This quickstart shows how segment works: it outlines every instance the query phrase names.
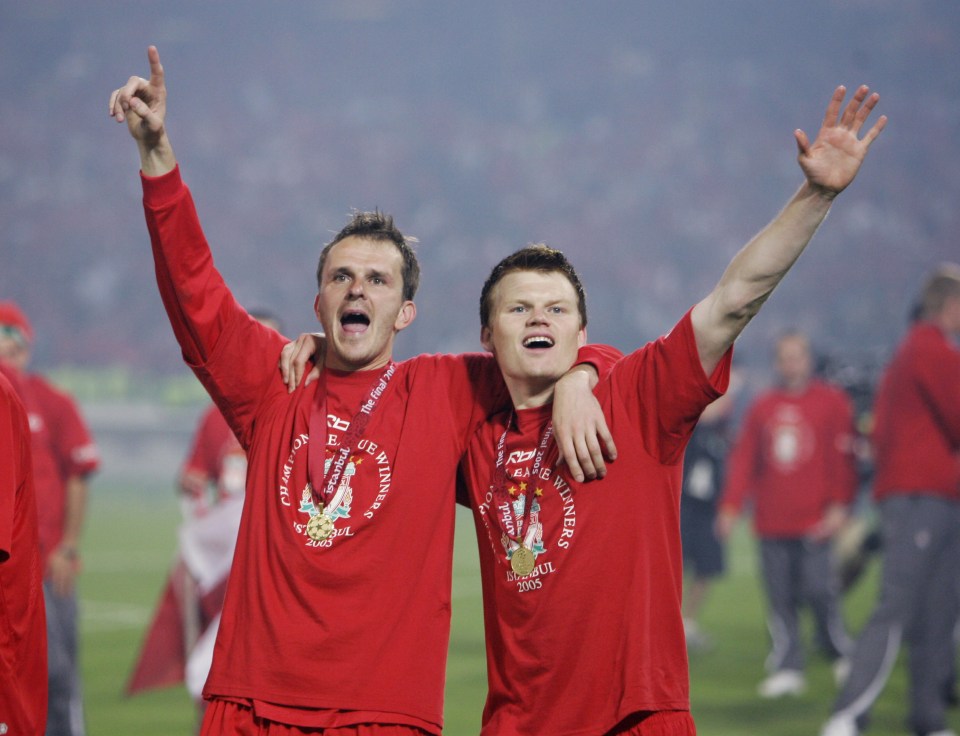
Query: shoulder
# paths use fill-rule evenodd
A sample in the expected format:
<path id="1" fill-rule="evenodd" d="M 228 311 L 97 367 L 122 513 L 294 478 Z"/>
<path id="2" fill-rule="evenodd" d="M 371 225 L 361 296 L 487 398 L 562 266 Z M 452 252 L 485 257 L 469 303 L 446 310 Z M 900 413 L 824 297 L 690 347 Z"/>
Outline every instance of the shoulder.
<path id="1" fill-rule="evenodd" d="M 31 399 L 49 408 L 70 408 L 75 410 L 76 403 L 73 397 L 66 391 L 56 386 L 44 377 L 37 374 L 28 374 L 23 381 L 24 390 L 30 395 Z"/>
<path id="2" fill-rule="evenodd" d="M 821 394 L 833 401 L 846 404 L 849 400 L 847 392 L 839 385 L 826 381 L 819 380 L 814 385 Z"/>
<path id="3" fill-rule="evenodd" d="M 946 335 L 934 324 L 930 322 L 922 322 L 912 326 L 904 338 L 901 344 L 903 348 L 942 353 L 950 353 L 957 352 Z"/>
<path id="4" fill-rule="evenodd" d="M 4 373 L 0 370 L 0 402 L 3 406 L 7 407 L 6 411 L 12 419 L 12 424 L 19 429 L 19 423 L 26 421 L 26 413 L 20 396 L 13 384 Z"/>
<path id="5" fill-rule="evenodd" d="M 946 375 L 950 372 L 944 369 L 950 366 L 960 367 L 960 352 L 943 332 L 931 323 L 921 323 L 911 327 L 909 331 L 902 339 L 885 371 L 886 374 L 913 375 Z"/>
<path id="6" fill-rule="evenodd" d="M 425 379 L 475 373 L 479 371 L 496 369 L 496 364 L 491 354 L 487 353 L 472 353 L 440 354 L 422 354 L 403 361 L 397 364 L 399 373 Z"/>

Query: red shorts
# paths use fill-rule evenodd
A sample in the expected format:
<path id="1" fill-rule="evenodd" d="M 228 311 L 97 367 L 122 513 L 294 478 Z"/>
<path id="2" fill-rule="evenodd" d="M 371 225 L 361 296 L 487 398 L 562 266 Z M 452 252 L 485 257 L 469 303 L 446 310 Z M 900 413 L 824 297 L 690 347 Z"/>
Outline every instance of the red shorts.
<path id="1" fill-rule="evenodd" d="M 696 728 L 691 714 L 687 711 L 656 711 L 649 713 L 639 713 L 627 718 L 606 734 L 606 736 L 696 736 Z"/>
<path id="2" fill-rule="evenodd" d="M 330 728 L 316 727 L 303 727 L 278 722 L 256 716 L 252 708 L 238 703 L 218 699 L 214 699 L 207 705 L 201 728 L 201 736 L 428 736 L 428 732 L 413 726 L 390 724 L 361 724 Z"/>

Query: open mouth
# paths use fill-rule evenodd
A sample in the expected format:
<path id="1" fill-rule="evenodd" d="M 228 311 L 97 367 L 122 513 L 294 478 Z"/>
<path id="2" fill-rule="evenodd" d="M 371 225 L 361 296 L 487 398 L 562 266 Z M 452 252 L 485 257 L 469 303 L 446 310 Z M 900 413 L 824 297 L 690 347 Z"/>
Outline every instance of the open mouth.
<path id="1" fill-rule="evenodd" d="M 341 315 L 340 323 L 345 332 L 363 332 L 370 324 L 370 320 L 369 316 L 362 312 L 356 311 L 350 311 Z"/>
<path id="2" fill-rule="evenodd" d="M 553 339 L 548 336 L 540 335 L 536 335 L 525 338 L 523 342 L 523 347 L 536 350 L 552 348 L 554 344 Z"/>

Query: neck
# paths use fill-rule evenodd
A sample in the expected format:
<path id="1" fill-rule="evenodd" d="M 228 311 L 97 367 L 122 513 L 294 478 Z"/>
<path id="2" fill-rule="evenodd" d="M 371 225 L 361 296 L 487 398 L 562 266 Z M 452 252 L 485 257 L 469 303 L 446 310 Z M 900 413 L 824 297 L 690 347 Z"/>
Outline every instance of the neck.
<path id="1" fill-rule="evenodd" d="M 391 356 L 387 355 L 365 363 L 353 363 L 331 353 L 329 353 L 325 356 L 324 363 L 324 367 L 328 369 L 343 372 L 354 372 L 371 371 L 385 368 L 392 360 Z"/>
<path id="2" fill-rule="evenodd" d="M 785 391 L 792 394 L 800 394 L 807 390 L 810 383 L 810 378 L 791 382 L 786 382 L 782 385 Z"/>
<path id="3" fill-rule="evenodd" d="M 505 382 L 511 397 L 514 408 L 519 410 L 540 407 L 552 402 L 554 395 L 555 381 L 551 380 L 541 384 L 532 382 L 511 380 L 505 377 Z"/>

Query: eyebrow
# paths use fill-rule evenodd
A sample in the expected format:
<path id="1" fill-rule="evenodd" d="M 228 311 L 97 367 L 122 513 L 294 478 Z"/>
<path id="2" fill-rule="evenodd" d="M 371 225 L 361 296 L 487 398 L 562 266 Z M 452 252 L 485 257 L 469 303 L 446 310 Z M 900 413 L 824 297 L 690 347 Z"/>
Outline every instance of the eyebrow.
<path id="1" fill-rule="evenodd" d="M 358 276 L 364 278 L 376 277 L 385 280 L 391 280 L 391 273 L 385 272 L 379 269 L 374 269 L 358 274 L 356 270 L 349 266 L 341 266 L 331 271 L 331 276 L 344 275 L 353 277 Z"/>

